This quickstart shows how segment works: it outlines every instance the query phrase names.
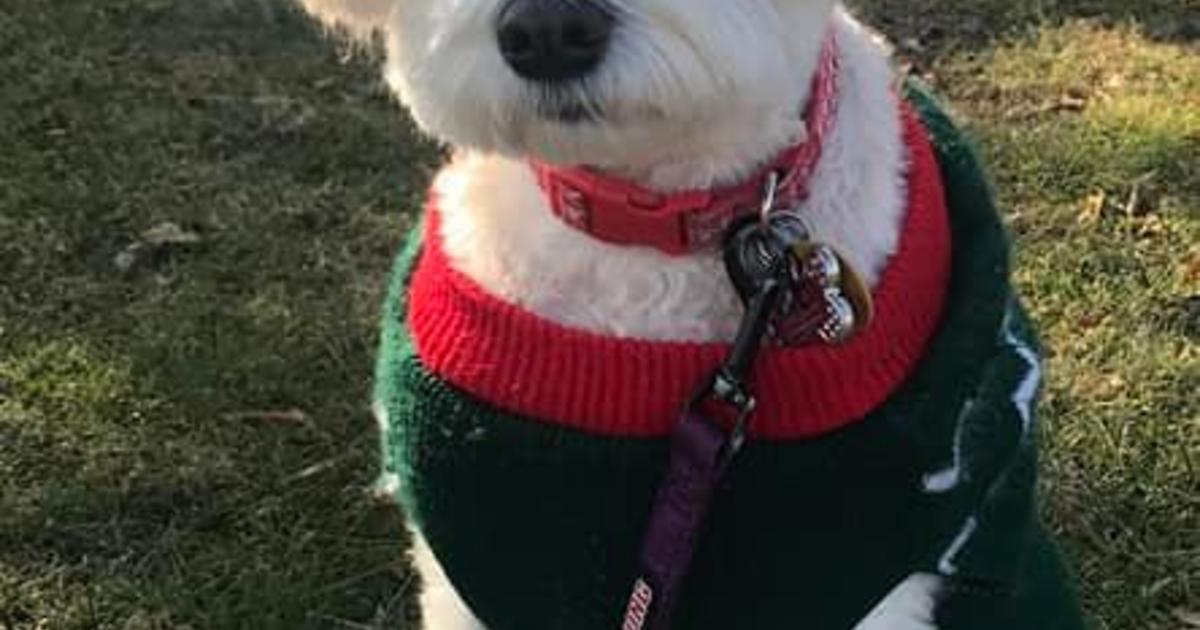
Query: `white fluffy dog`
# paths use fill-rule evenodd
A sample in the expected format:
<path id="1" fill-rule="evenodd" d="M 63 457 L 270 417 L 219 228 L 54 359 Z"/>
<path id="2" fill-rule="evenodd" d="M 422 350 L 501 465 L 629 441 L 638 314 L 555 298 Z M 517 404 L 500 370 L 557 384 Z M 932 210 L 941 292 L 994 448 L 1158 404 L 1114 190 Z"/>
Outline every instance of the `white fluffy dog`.
<path id="1" fill-rule="evenodd" d="M 720 256 L 710 251 L 674 257 L 650 248 L 616 246 L 570 228 L 551 212 L 527 160 L 560 165 L 579 165 L 659 191 L 710 189 L 739 183 L 784 149 L 805 141 L 806 125 L 796 111 L 808 99 L 828 31 L 836 33 L 840 89 L 836 116 L 810 183 L 805 213 L 813 238 L 834 245 L 871 286 L 876 284 L 899 245 L 906 200 L 906 156 L 889 49 L 832 0 L 301 0 L 310 13 L 357 36 L 381 35 L 386 48 L 386 80 L 423 130 L 455 147 L 455 157 L 435 182 L 445 254 L 452 266 L 490 293 L 552 322 L 601 335 L 669 342 L 721 342 L 731 340 L 744 308 L 725 274 Z M 859 630 L 934 629 L 936 603 L 943 578 L 918 572 L 899 582 L 855 628 Z M 416 534 L 414 559 L 425 585 L 420 602 L 430 630 L 482 630 L 484 626 L 461 599 L 427 544 Z M 508 22 L 551 6 L 588 13 L 575 22 L 504 32 Z M 557 57 L 548 59 L 536 39 L 543 28 L 560 28 Z M 795 628 L 806 627 L 799 611 Z"/>

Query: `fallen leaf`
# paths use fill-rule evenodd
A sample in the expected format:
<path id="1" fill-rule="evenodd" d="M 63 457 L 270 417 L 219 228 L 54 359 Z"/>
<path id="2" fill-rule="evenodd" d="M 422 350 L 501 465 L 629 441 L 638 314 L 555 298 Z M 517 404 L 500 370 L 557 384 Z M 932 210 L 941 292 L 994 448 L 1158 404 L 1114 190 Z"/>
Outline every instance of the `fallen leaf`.
<path id="1" fill-rule="evenodd" d="M 1127 382 L 1124 378 L 1118 375 L 1100 373 L 1079 377 L 1073 384 L 1072 388 L 1076 394 L 1083 398 L 1095 401 L 1110 401 L 1119 397 L 1126 388 Z"/>
<path id="2" fill-rule="evenodd" d="M 1162 235 L 1167 232 L 1167 227 L 1166 223 L 1161 217 L 1155 216 L 1150 216 L 1138 221 L 1136 232 L 1139 237 L 1144 238 L 1150 238 Z"/>
<path id="3" fill-rule="evenodd" d="M 291 410 L 275 411 L 266 410 L 262 411 L 249 411 L 228 413 L 223 416 L 226 420 L 243 421 L 255 421 L 276 424 L 303 424 L 308 421 L 308 417 L 303 411 L 296 409 Z"/>
<path id="4" fill-rule="evenodd" d="M 1082 225 L 1093 225 L 1099 221 L 1101 217 L 1107 201 L 1107 193 L 1103 190 L 1097 190 L 1084 199 L 1083 206 L 1077 216 L 1077 222 Z"/>
<path id="5" fill-rule="evenodd" d="M 200 235 L 192 231 L 185 230 L 175 223 L 167 221 L 159 224 L 143 232 L 141 236 L 143 242 L 154 246 L 195 244 L 202 241 Z"/>
<path id="6" fill-rule="evenodd" d="M 1186 254 L 1180 268 L 1180 272 L 1185 283 L 1191 285 L 1200 286 L 1200 247 L 1196 247 Z"/>
<path id="7" fill-rule="evenodd" d="M 1082 112 L 1086 107 L 1088 102 L 1086 98 L 1069 94 L 1065 94 L 1052 106 L 1048 109 L 1055 111 Z"/>
<path id="8" fill-rule="evenodd" d="M 303 480 L 325 472 L 334 468 L 347 458 L 343 455 L 325 460 L 311 465 L 301 470 L 286 477 L 284 481 L 290 483 Z"/>
<path id="9" fill-rule="evenodd" d="M 161 223 L 142 232 L 139 240 L 128 245 L 114 257 L 113 263 L 120 272 L 129 272 L 149 261 L 155 260 L 156 256 L 175 247 L 183 247 L 201 243 L 203 239 L 198 233 L 181 228 L 177 223 L 167 221 Z"/>

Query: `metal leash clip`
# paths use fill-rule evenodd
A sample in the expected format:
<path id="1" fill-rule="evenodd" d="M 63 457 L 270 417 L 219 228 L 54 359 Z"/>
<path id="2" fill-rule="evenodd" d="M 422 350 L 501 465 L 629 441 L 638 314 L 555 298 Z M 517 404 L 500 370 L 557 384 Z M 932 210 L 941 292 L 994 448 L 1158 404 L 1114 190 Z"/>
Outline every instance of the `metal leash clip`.
<path id="1" fill-rule="evenodd" d="M 714 373 L 693 396 L 688 405 L 688 409 L 699 411 L 707 404 L 717 403 L 733 411 L 734 421 L 723 456 L 727 460 L 732 459 L 744 445 L 748 431 L 749 420 L 757 405 L 749 380 L 752 369 L 787 286 L 780 278 L 768 278 L 762 284 L 759 290 L 750 300 L 729 353 Z"/>

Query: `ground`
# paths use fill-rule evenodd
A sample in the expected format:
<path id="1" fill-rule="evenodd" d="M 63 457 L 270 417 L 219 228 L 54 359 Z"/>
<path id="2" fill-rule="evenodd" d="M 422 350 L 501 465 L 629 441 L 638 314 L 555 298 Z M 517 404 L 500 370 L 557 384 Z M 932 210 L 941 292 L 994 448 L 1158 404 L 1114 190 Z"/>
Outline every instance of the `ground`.
<path id="1" fill-rule="evenodd" d="M 405 628 L 414 584 L 404 564 L 399 515 L 371 499 L 374 446 L 367 407 L 378 299 L 389 261 L 441 153 L 397 112 L 365 57 L 332 45 L 281 0 L 6 0 L 0 8 L 0 322 L 0 629 Z M 991 164 L 1018 252 L 1017 280 L 1052 352 L 1045 402 L 1045 512 L 1081 573 L 1086 604 L 1101 630 L 1176 630 L 1200 627 L 1200 343 L 1200 9 L 1195 0 L 908 0 L 861 0 L 861 11 L 895 38 L 914 70 L 934 85 L 974 135 Z"/>

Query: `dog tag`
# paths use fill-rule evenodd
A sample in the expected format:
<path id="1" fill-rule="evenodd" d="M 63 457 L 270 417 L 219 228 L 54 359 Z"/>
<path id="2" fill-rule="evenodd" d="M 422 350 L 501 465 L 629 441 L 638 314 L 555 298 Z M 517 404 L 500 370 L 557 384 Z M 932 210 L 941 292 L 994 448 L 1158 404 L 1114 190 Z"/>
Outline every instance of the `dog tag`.
<path id="1" fill-rule="evenodd" d="M 772 335 L 783 345 L 803 345 L 819 341 L 829 344 L 845 343 L 862 331 L 874 316 L 873 302 L 867 285 L 842 256 L 832 247 L 824 244 L 808 242 L 796 242 L 790 249 L 794 261 L 792 290 L 786 299 L 781 302 Z"/>
<path id="2" fill-rule="evenodd" d="M 868 286 L 843 257 L 831 246 L 811 240 L 809 230 L 794 212 L 777 210 L 767 214 L 765 219 L 746 223 L 736 229 L 728 240 L 725 255 L 726 266 L 732 282 L 744 301 L 748 302 L 767 278 L 783 282 L 786 288 L 772 316 L 769 335 L 777 343 L 789 346 L 800 346 L 814 343 L 841 344 L 851 339 L 869 323 L 873 316 L 873 304 Z"/>

